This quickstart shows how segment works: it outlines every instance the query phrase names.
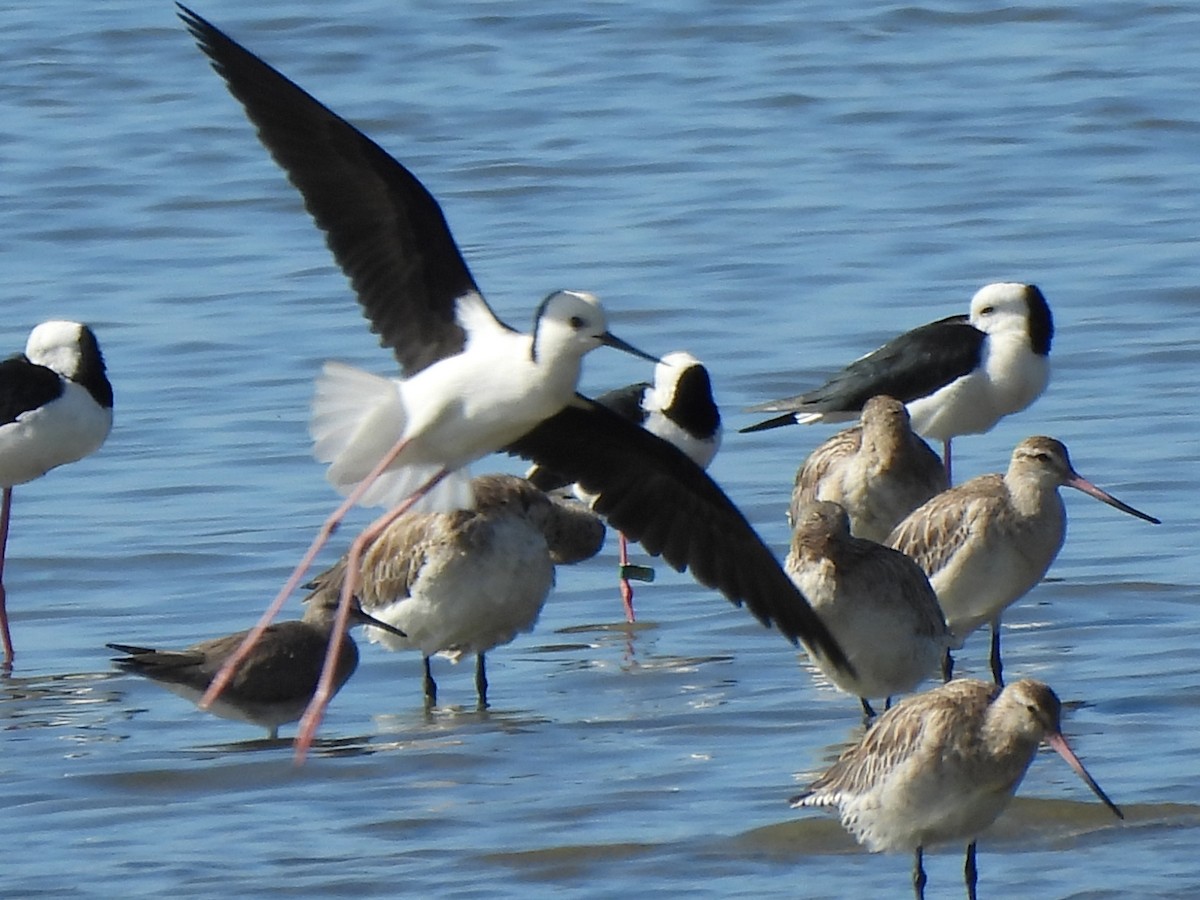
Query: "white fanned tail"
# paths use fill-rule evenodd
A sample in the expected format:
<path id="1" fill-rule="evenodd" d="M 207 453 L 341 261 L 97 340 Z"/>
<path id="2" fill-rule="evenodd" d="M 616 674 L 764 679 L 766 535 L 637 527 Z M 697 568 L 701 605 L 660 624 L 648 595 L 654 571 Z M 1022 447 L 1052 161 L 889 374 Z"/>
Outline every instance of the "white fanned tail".
<path id="1" fill-rule="evenodd" d="M 341 494 L 348 495 L 402 436 L 407 417 L 396 381 L 330 360 L 316 380 L 310 427 L 314 455 L 319 461 L 330 463 L 326 478 Z M 438 465 L 405 465 L 401 455 L 398 467 L 386 471 L 366 490 L 359 505 L 393 507 L 402 502 L 438 472 Z M 469 471 L 464 467 L 448 476 L 413 509 L 425 511 L 440 511 L 470 507 L 473 503 Z"/>

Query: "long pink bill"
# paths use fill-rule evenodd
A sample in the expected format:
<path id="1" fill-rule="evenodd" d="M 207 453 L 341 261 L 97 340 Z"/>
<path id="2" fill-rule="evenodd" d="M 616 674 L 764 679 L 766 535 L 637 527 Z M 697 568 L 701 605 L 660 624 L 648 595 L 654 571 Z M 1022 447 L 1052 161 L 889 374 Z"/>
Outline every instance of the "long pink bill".
<path id="1" fill-rule="evenodd" d="M 1099 799 L 1119 818 L 1123 820 L 1124 816 L 1120 809 L 1115 805 L 1086 769 L 1067 743 L 1064 737 L 1058 733 L 1046 734 L 1046 741 L 1071 767 L 1085 782 Z"/>
<path id="2" fill-rule="evenodd" d="M 1065 483 L 1069 486 L 1075 488 L 1119 510 L 1153 524 L 1161 524 L 1160 520 L 1138 510 L 1121 501 L 1076 473 L 1073 473 L 1073 477 Z"/>

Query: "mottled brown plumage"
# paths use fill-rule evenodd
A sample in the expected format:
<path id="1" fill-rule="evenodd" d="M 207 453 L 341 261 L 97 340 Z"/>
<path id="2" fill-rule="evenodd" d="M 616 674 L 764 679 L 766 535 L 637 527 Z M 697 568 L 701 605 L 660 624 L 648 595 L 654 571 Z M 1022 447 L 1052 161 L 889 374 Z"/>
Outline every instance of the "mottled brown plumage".
<path id="1" fill-rule="evenodd" d="M 814 449 L 797 471 L 788 515 L 791 523 L 798 521 L 804 506 L 817 501 L 833 501 L 845 508 L 850 518 L 852 535 L 882 543 L 901 520 L 919 506 L 950 485 L 940 458 L 911 428 L 908 413 L 903 403 L 881 394 L 870 399 L 864 406 L 860 423 L 837 433 Z"/>
<path id="2" fill-rule="evenodd" d="M 1081 764 L 1061 734 L 1061 702 L 1046 684 L 1025 678 L 1003 689 L 980 681 L 961 679 L 904 699 L 880 716 L 859 742 L 846 749 L 835 763 L 803 793 L 790 799 L 792 807 L 837 807 L 844 827 L 871 851 L 913 851 L 915 895 L 922 898 L 925 879 L 922 862 L 923 848 L 949 842 L 967 841 L 967 889 L 973 898 L 975 886 L 975 840 L 1009 804 L 1044 738 L 1116 816 L 1124 817 Z"/>
<path id="3" fill-rule="evenodd" d="M 982 475 L 936 496 L 900 522 L 886 543 L 913 558 L 927 574 L 958 645 L 974 630 L 990 621 L 993 632 L 992 668 L 996 683 L 1003 683 L 999 649 L 999 623 L 1002 612 L 1040 582 L 1060 550 L 1066 534 L 1066 511 L 1058 488 L 1072 486 L 1122 511 L 1158 525 L 1159 521 L 1125 504 L 1074 472 L 1065 445 L 1051 437 L 1033 436 L 1016 445 L 1007 473 Z"/>
<path id="4" fill-rule="evenodd" d="M 587 507 L 574 499 L 550 497 L 519 476 L 495 474 L 473 478 L 474 509 L 434 513 L 409 513 L 394 522 L 365 550 L 358 599 L 370 614 L 403 630 L 404 638 L 370 629 L 367 637 L 392 649 L 418 649 L 425 660 L 425 692 L 429 703 L 436 701 L 436 685 L 429 670 L 429 657 L 438 653 L 456 662 L 467 653 L 477 657 L 477 687 L 479 704 L 486 704 L 485 653 L 532 629 L 555 581 L 555 565 L 581 561 L 596 554 L 604 542 L 605 526 Z M 343 586 L 345 558 L 313 581 L 314 596 L 337 596 Z"/>
<path id="5" fill-rule="evenodd" d="M 874 542 L 851 536 L 847 512 L 835 502 L 819 501 L 806 506 L 796 523 L 785 568 L 849 657 L 856 673 L 852 676 L 829 664 L 818 653 L 812 656 L 824 675 L 838 688 L 860 698 L 868 717 L 874 714 L 868 698 L 889 697 L 912 690 L 941 665 L 951 639 L 936 596 L 921 568 L 903 554 Z"/>

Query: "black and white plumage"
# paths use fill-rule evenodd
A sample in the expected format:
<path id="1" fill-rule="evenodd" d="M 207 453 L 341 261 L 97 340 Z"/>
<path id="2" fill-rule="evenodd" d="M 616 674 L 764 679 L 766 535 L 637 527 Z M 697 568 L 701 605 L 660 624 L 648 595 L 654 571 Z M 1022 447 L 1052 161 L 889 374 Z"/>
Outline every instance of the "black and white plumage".
<path id="1" fill-rule="evenodd" d="M 37 479 L 53 468 L 82 459 L 99 449 L 111 430 L 113 411 L 113 392 L 98 341 L 89 326 L 74 322 L 57 320 L 41 323 L 31 331 L 24 352 L 0 361 L 0 486 L 4 490 L 0 506 L 0 634 L 4 647 L 4 667 L 11 666 L 14 654 L 7 616 L 3 572 L 13 487 Z"/>
<path id="2" fill-rule="evenodd" d="M 181 5 L 181 18 L 256 126 L 260 138 L 300 192 L 382 342 L 393 350 L 407 377 L 386 401 L 384 391 L 361 393 L 379 398 L 377 403 L 349 414 L 344 407 L 329 415 L 357 458 L 392 447 L 327 523 L 314 547 L 319 546 L 373 477 L 397 462 L 410 445 L 416 462 L 441 466 L 411 498 L 430 490 L 456 468 L 500 447 L 557 470 L 598 496 L 595 507 L 609 522 L 679 569 L 690 567 L 698 580 L 719 590 L 792 639 L 817 643 L 835 660 L 845 658 L 772 554 L 723 492 L 680 451 L 574 392 L 582 355 L 601 343 L 614 343 L 596 298 L 577 292 L 555 292 L 539 308 L 532 335 L 523 335 L 500 322 L 482 298 L 435 199 L 411 173 L 366 136 L 208 22 Z M 405 508 L 401 505 L 358 536 L 350 552 L 352 574 L 364 548 Z M 312 547 L 261 622 L 264 627 L 297 584 L 317 551 Z M 315 727 L 328 694 L 319 690 L 297 740 L 301 755 Z M 355 391 L 337 391 L 338 400 L 319 400 L 313 428 L 322 432 L 322 409 L 355 402 Z M 411 399 L 417 412 L 404 424 L 396 409 Z M 224 674 L 215 681 L 209 699 L 223 688 Z M 344 599 L 355 589 L 353 577 L 345 580 Z"/>
<path id="3" fill-rule="evenodd" d="M 271 624 L 210 711 L 219 717 L 255 724 L 268 729 L 270 739 L 276 739 L 279 725 L 299 720 L 314 694 L 329 649 L 339 598 L 336 594 L 315 596 L 306 603 L 303 619 Z M 123 671 L 147 677 L 192 702 L 197 704 L 222 665 L 240 646 L 249 631 L 245 631 L 203 641 L 182 650 L 163 650 L 109 642 L 108 648 L 126 655 L 112 661 Z M 335 657 L 334 694 L 338 692 L 355 671 L 360 657 L 354 640 L 346 633 L 340 639 Z M 352 625 L 369 625 L 403 636 L 390 625 L 368 616 L 355 602 L 349 610 Z"/>
<path id="4" fill-rule="evenodd" d="M 401 630 L 403 634 L 367 627 L 367 638 L 392 650 L 417 650 L 423 655 L 425 700 L 429 706 L 437 702 L 437 687 L 430 668 L 430 658 L 437 654 L 457 663 L 465 654 L 476 657 L 476 685 L 479 707 L 488 706 L 485 654 L 533 628 L 556 581 L 555 566 L 589 559 L 601 550 L 606 529 L 602 520 L 574 498 L 547 495 L 524 478 L 494 473 L 472 479 L 473 508 L 443 512 L 412 512 L 396 520 L 375 539 L 363 557 L 356 599 L 370 615 Z M 312 581 L 313 596 L 339 596 L 348 562 L 345 558 Z"/>
<path id="5" fill-rule="evenodd" d="M 624 418 L 677 447 L 700 467 L 706 469 L 719 449 L 722 433 L 720 412 L 713 396 L 711 379 L 707 369 L 696 357 L 684 350 L 666 354 L 656 366 L 653 383 L 639 382 L 601 394 L 595 400 Z M 623 532 L 619 532 L 620 589 L 628 622 L 634 622 L 633 591 L 629 584 L 628 541 Z M 537 486 L 547 492 L 570 484 L 570 478 L 535 465 L 526 476 Z"/>
<path id="6" fill-rule="evenodd" d="M 996 283 L 984 286 L 972 298 L 969 314 L 952 316 L 909 330 L 847 366 L 816 390 L 751 407 L 750 411 L 782 414 L 740 430 L 748 433 L 795 423 L 836 422 L 854 418 L 870 398 L 883 393 L 907 404 L 914 431 L 925 438 L 943 442 L 946 467 L 950 472 L 950 440 L 957 435 L 987 432 L 1004 416 L 1023 410 L 1045 390 L 1050 374 L 1049 356 L 1054 330 L 1051 311 L 1042 292 L 1034 284 Z"/>

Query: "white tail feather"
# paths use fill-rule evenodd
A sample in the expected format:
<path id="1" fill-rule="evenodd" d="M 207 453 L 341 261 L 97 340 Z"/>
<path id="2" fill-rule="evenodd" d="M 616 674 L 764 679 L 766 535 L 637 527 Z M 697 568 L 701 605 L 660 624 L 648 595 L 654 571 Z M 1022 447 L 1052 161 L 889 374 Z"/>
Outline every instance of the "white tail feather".
<path id="1" fill-rule="evenodd" d="M 343 495 L 349 494 L 369 473 L 402 436 L 407 416 L 396 381 L 330 360 L 317 378 L 309 430 L 314 442 L 313 452 L 318 461 L 330 463 L 326 478 Z M 438 465 L 401 466 L 384 472 L 368 489 L 358 503 L 363 506 L 395 506 L 410 496 L 440 470 Z M 466 508 L 473 504 L 469 473 L 464 469 L 450 475 L 413 508 L 426 511 Z"/>
<path id="2" fill-rule="evenodd" d="M 386 471 L 367 489 L 358 505 L 395 507 L 408 498 L 437 473 L 441 467 L 435 465 L 407 466 Z M 470 484 L 470 473 L 467 467 L 463 467 L 447 475 L 436 487 L 413 506 L 411 511 L 424 512 L 443 512 L 459 509 L 471 508 L 474 502 L 473 493 Z M 345 489 L 337 488 L 345 495 L 353 485 Z"/>

